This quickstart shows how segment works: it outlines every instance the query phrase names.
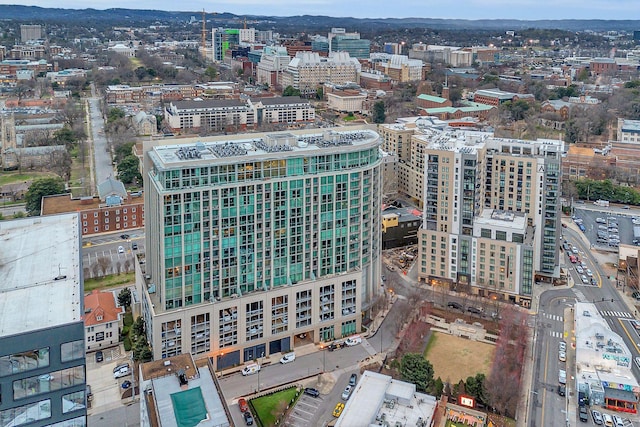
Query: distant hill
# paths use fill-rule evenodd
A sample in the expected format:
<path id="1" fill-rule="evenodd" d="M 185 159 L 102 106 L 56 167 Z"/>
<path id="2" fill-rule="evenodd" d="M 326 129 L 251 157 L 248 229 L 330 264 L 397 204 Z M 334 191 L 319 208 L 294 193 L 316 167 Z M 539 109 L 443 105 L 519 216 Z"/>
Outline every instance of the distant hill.
<path id="1" fill-rule="evenodd" d="M 513 30 L 533 28 L 544 29 L 557 29 L 573 31 L 592 30 L 596 31 L 613 30 L 640 30 L 640 20 L 538 20 L 490 19 L 473 20 L 455 19 L 412 18 L 364 19 L 345 17 L 314 16 L 308 15 L 285 17 L 238 15 L 223 13 L 213 15 L 209 13 L 206 18 L 216 24 L 233 21 L 238 23 L 245 19 L 252 21 L 251 26 L 259 29 L 272 28 L 305 28 L 309 31 L 324 30 L 333 27 L 343 27 L 352 29 L 377 27 L 381 30 L 412 28 L 495 30 Z M 193 16 L 200 20 L 201 11 L 172 11 L 125 9 L 118 8 L 102 10 L 90 9 L 75 9 L 45 8 L 33 6 L 9 5 L 0 5 L 0 19 L 24 22 L 50 22 L 63 21 L 71 23 L 109 22 L 118 25 L 158 22 L 186 22 Z"/>

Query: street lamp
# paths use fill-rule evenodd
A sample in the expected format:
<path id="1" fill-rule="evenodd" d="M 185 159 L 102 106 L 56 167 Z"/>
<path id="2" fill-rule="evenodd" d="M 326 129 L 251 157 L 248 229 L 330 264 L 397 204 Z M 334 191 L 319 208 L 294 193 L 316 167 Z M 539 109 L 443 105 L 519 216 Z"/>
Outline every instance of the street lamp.
<path id="1" fill-rule="evenodd" d="M 264 352 L 261 353 L 261 358 L 258 371 L 257 372 L 258 375 L 257 376 L 258 383 L 257 384 L 257 392 L 260 392 L 260 373 L 262 362 L 263 357 L 264 359 Z"/>

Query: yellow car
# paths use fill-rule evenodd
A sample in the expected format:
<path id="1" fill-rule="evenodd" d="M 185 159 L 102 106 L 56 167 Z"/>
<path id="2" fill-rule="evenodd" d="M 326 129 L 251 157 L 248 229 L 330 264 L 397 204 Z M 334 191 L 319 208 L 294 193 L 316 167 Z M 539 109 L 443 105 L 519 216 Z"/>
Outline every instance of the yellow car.
<path id="1" fill-rule="evenodd" d="M 341 414 L 345 406 L 343 403 L 338 403 L 335 407 L 333 412 L 333 416 L 337 418 L 340 417 Z"/>

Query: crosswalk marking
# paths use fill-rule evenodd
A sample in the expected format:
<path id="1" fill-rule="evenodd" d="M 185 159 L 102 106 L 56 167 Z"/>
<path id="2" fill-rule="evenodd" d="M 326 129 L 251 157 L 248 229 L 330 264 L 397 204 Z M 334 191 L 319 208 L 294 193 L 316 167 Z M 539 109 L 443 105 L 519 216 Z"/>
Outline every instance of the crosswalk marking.
<path id="1" fill-rule="evenodd" d="M 560 338 L 563 336 L 563 332 L 559 331 L 549 331 L 551 337 Z"/>
<path id="2" fill-rule="evenodd" d="M 564 320 L 563 316 L 553 314 L 543 313 L 543 317 L 544 317 L 548 319 L 560 322 L 563 322 Z"/>
<path id="3" fill-rule="evenodd" d="M 627 312 L 613 311 L 600 311 L 601 316 L 606 317 L 630 318 L 634 318 L 632 314 Z"/>

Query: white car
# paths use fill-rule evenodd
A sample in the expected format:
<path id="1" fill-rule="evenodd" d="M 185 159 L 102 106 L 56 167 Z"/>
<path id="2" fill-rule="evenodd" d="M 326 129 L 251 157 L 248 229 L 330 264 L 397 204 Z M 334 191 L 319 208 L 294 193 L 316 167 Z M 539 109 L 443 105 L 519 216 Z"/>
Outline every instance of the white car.
<path id="1" fill-rule="evenodd" d="M 114 379 L 116 379 L 124 377 L 130 375 L 130 370 L 128 366 L 125 366 L 120 369 L 113 374 Z"/>
<path id="2" fill-rule="evenodd" d="M 124 253 L 125 251 L 124 247 L 122 246 L 118 246 L 118 253 Z"/>
<path id="3" fill-rule="evenodd" d="M 581 277 L 582 282 L 586 284 L 590 283 L 589 282 L 589 278 L 588 280 L 587 276 L 583 275 Z"/>
<path id="4" fill-rule="evenodd" d="M 280 359 L 280 363 L 283 364 L 289 363 L 294 361 L 296 356 L 294 352 L 289 352 L 291 353 L 284 354 L 282 358 Z"/>
<path id="5" fill-rule="evenodd" d="M 593 275 L 592 271 L 591 270 L 587 268 L 585 271 L 585 272 L 588 277 L 592 277 Z"/>
<path id="6" fill-rule="evenodd" d="M 564 341 L 560 341 L 559 344 L 559 350 L 562 351 L 566 351 L 566 342 Z"/>
<path id="7" fill-rule="evenodd" d="M 577 254 L 579 253 L 579 251 L 577 247 L 573 246 L 572 249 L 572 253 Z"/>
<path id="8" fill-rule="evenodd" d="M 577 273 L 582 275 L 584 272 L 583 268 L 580 266 L 576 266 L 576 269 Z"/>
<path id="9" fill-rule="evenodd" d="M 565 362 L 566 360 L 566 352 L 564 351 L 559 351 L 559 359 L 561 362 Z"/>

